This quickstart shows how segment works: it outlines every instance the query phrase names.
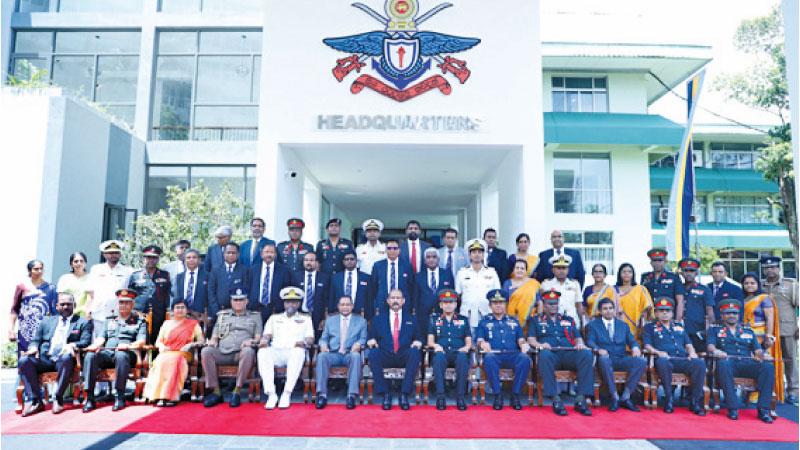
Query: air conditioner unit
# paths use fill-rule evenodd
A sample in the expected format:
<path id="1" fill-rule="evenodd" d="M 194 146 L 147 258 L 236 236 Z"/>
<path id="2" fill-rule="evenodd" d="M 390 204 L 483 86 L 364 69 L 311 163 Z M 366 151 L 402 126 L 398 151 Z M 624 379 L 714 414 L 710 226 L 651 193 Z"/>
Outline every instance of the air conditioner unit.
<path id="1" fill-rule="evenodd" d="M 669 208 L 665 207 L 660 207 L 658 210 L 658 216 L 657 221 L 660 223 L 667 223 L 668 219 Z"/>

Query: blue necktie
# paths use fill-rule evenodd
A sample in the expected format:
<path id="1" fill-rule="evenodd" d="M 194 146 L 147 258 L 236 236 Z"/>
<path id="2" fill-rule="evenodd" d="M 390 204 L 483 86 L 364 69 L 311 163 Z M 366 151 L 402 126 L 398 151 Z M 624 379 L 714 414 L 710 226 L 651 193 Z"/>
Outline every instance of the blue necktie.
<path id="1" fill-rule="evenodd" d="M 453 267 L 452 254 L 453 250 L 449 250 L 448 252 L 448 256 L 446 264 L 446 269 L 451 272 L 453 271 Z"/>
<path id="2" fill-rule="evenodd" d="M 395 262 L 391 262 L 390 286 L 390 290 L 392 290 L 396 289 L 396 281 L 395 266 Z"/>
<path id="3" fill-rule="evenodd" d="M 351 296 L 352 290 L 352 271 L 348 271 L 347 274 L 347 278 L 345 286 L 345 295 L 350 296 Z"/>
<path id="4" fill-rule="evenodd" d="M 430 287 L 432 291 L 436 292 L 436 282 L 435 273 L 436 272 L 432 271 L 430 273 Z"/>
<path id="5" fill-rule="evenodd" d="M 313 292 L 314 294 L 312 274 L 310 271 L 307 276 L 306 287 L 306 308 L 308 312 L 312 311 L 313 305 Z"/>
<path id="6" fill-rule="evenodd" d="M 228 265 L 227 272 L 227 279 L 228 283 L 230 283 L 232 279 L 232 273 L 233 267 L 232 265 Z"/>
<path id="7" fill-rule="evenodd" d="M 192 306 L 194 299 L 194 284 L 195 286 L 194 271 L 190 272 L 190 279 L 189 279 L 186 297 L 186 300 L 189 306 Z"/>
<path id="8" fill-rule="evenodd" d="M 265 272 L 261 295 L 261 303 L 264 304 L 269 304 L 270 271 L 270 267 L 269 265 L 265 267 Z"/>

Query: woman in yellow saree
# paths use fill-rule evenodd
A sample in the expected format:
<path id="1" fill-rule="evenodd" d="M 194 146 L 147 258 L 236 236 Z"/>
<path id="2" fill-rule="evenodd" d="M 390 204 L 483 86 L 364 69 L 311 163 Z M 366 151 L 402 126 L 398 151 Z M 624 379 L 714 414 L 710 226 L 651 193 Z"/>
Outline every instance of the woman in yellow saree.
<path id="1" fill-rule="evenodd" d="M 618 297 L 619 305 L 618 314 L 620 319 L 626 322 L 634 336 L 641 342 L 641 331 L 644 325 L 649 321 L 653 319 L 653 302 L 648 290 L 643 286 L 636 283 L 635 278 L 635 271 L 632 265 L 628 263 L 622 263 L 617 272 L 617 280 L 615 288 Z"/>
<path id="2" fill-rule="evenodd" d="M 172 319 L 165 321 L 160 330 L 155 344 L 159 352 L 149 372 L 144 389 L 144 395 L 147 400 L 156 402 L 156 406 L 175 406 L 180 397 L 181 392 L 188 373 L 188 363 L 192 357 L 192 349 L 203 344 L 203 335 L 199 324 L 196 320 L 187 318 L 187 304 L 181 299 L 172 304 Z"/>
<path id="3" fill-rule="evenodd" d="M 524 332 L 527 333 L 526 323 L 529 318 L 536 314 L 537 302 L 539 292 L 541 287 L 538 281 L 529 277 L 529 269 L 526 260 L 516 260 L 510 278 L 503 283 L 503 288 L 507 290 L 510 294 L 510 299 L 508 309 L 508 314 L 513 317 L 517 318 L 523 328 Z"/>
<path id="4" fill-rule="evenodd" d="M 517 252 L 508 256 L 508 266 L 513 268 L 517 260 L 522 260 L 526 261 L 528 269 L 528 275 L 532 275 L 538 263 L 538 256 L 528 253 L 531 240 L 529 235 L 526 233 L 520 233 L 516 238 Z"/>
<path id="5" fill-rule="evenodd" d="M 607 298 L 614 299 L 615 309 L 619 311 L 619 302 L 615 291 L 612 286 L 606 282 L 607 273 L 607 269 L 604 264 L 598 263 L 592 267 L 592 276 L 594 280 L 594 284 L 585 288 L 583 292 L 584 308 L 586 312 L 586 317 L 583 323 L 587 323 L 599 315 L 599 311 L 597 308 L 597 304 L 600 299 Z"/>
<path id="6" fill-rule="evenodd" d="M 770 297 L 762 292 L 760 278 L 754 273 L 750 272 L 744 275 L 740 281 L 745 295 L 743 320 L 743 324 L 752 328 L 762 346 L 774 359 L 775 371 L 775 380 L 774 389 L 779 402 L 783 402 L 785 385 L 783 381 L 784 371 L 780 339 L 778 310 Z"/>

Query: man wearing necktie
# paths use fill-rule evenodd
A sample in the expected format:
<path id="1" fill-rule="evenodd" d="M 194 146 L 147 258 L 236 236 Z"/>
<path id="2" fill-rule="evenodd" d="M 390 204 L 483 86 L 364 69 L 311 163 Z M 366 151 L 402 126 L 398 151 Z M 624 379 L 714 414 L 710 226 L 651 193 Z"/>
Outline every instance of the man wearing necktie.
<path id="1" fill-rule="evenodd" d="M 291 285 L 291 276 L 287 267 L 277 262 L 277 252 L 275 244 L 266 244 L 261 251 L 260 263 L 252 267 L 249 272 L 250 282 L 250 296 L 247 308 L 253 311 L 258 311 L 261 315 L 262 322 L 266 322 L 271 314 L 283 312 L 283 303 L 279 297 L 280 290 Z"/>
<path id="2" fill-rule="evenodd" d="M 369 339 L 366 344 L 370 349 L 368 355 L 368 362 L 374 379 L 376 395 L 383 396 L 382 409 L 389 410 L 392 406 L 392 396 L 384 376 L 384 367 L 391 368 L 404 368 L 405 370 L 399 402 L 401 409 L 406 410 L 410 408 L 408 396 L 411 394 L 421 361 L 421 338 L 418 334 L 418 326 L 415 318 L 412 314 L 404 312 L 403 307 L 405 300 L 403 293 L 399 288 L 390 291 L 386 301 L 388 307 L 386 311 L 379 314 L 373 319 L 369 332 Z"/>
<path id="3" fill-rule="evenodd" d="M 721 322 L 721 316 L 718 307 L 720 303 L 734 299 L 743 302 L 744 298 L 744 293 L 740 287 L 727 280 L 728 275 L 727 268 L 724 262 L 718 260 L 712 264 L 711 269 L 712 282 L 707 285 L 712 291 L 712 296 L 715 304 L 714 311 L 714 317 L 716 322 Z M 740 322 L 743 318 L 739 316 Z"/>
<path id="4" fill-rule="evenodd" d="M 304 255 L 303 262 L 303 271 L 294 274 L 291 285 L 298 286 L 304 291 L 304 296 L 300 311 L 310 315 L 314 326 L 315 334 L 317 337 L 321 334 L 325 311 L 327 310 L 330 302 L 329 297 L 331 292 L 330 283 L 330 275 L 326 273 L 319 271 L 315 252 L 309 252 Z"/>
<path id="5" fill-rule="evenodd" d="M 261 253 L 264 246 L 268 244 L 276 245 L 274 240 L 264 237 L 265 225 L 264 220 L 258 217 L 253 217 L 250 222 L 251 234 L 251 238 L 241 243 L 241 250 L 239 258 L 239 263 L 247 267 L 252 267 L 261 263 Z"/>
<path id="6" fill-rule="evenodd" d="M 173 290 L 174 296 L 174 300 L 185 300 L 191 317 L 200 321 L 204 327 L 208 304 L 208 275 L 200 264 L 200 256 L 198 251 L 194 249 L 188 249 L 184 255 L 184 259 L 186 266 L 185 271 L 177 275 L 176 280 L 176 286 Z M 207 335 L 210 331 L 210 328 L 206 329 Z"/>
<path id="7" fill-rule="evenodd" d="M 343 256 L 342 259 L 344 270 L 336 273 L 332 276 L 331 287 L 330 304 L 327 311 L 331 314 L 337 313 L 338 309 L 337 300 L 343 296 L 347 296 L 351 298 L 353 302 L 353 314 L 363 314 L 368 295 L 369 275 L 363 272 L 356 267 L 358 262 L 356 252 L 352 249 L 348 249 Z"/>
<path id="8" fill-rule="evenodd" d="M 401 243 L 396 239 L 387 239 L 386 244 L 386 250 L 387 258 L 374 263 L 369 285 L 368 307 L 364 316 L 369 320 L 376 312 L 384 312 L 388 309 L 386 301 L 389 292 L 393 289 L 400 289 L 406 301 L 403 307 L 404 313 L 411 314 L 416 301 L 415 282 L 415 275 L 408 263 L 399 258 Z"/>
<path id="9" fill-rule="evenodd" d="M 214 321 L 218 312 L 222 310 L 231 308 L 229 293 L 232 289 L 239 288 L 246 290 L 250 284 L 250 270 L 242 264 L 238 263 L 239 255 L 239 246 L 235 243 L 230 243 L 225 246 L 224 259 L 223 263 L 211 272 L 208 287 L 208 295 L 209 299 L 208 314 L 210 321 Z M 213 322 L 208 325 L 213 329 Z"/>
<path id="10" fill-rule="evenodd" d="M 416 275 L 416 305 L 414 309 L 420 329 L 420 336 L 427 336 L 429 319 L 432 314 L 438 314 L 442 312 L 438 308 L 438 293 L 443 289 L 454 289 L 454 280 L 451 272 L 439 267 L 439 256 L 436 248 L 428 248 L 424 254 L 425 267 Z"/>
<path id="11" fill-rule="evenodd" d="M 327 403 L 327 389 L 330 367 L 348 367 L 348 394 L 346 404 L 347 409 L 354 409 L 358 401 L 359 386 L 362 376 L 362 350 L 366 344 L 367 338 L 367 324 L 365 319 L 359 315 L 352 314 L 353 310 L 353 300 L 348 296 L 341 296 L 338 301 L 338 314 L 334 314 L 326 319 L 324 329 L 319 341 L 320 352 L 317 356 L 316 373 L 316 409 L 323 409 Z"/>
<path id="12" fill-rule="evenodd" d="M 424 252 L 431 246 L 420 239 L 421 230 L 421 226 L 419 222 L 415 220 L 411 220 L 407 223 L 406 230 L 406 238 L 400 246 L 400 258 L 410 265 L 413 273 L 417 273 L 422 269 L 424 264 L 423 257 Z"/>
<path id="13" fill-rule="evenodd" d="M 440 267 L 451 272 L 453 279 L 455 279 L 459 270 L 469 265 L 469 257 L 465 249 L 457 245 L 458 241 L 458 231 L 452 228 L 447 228 L 444 233 L 444 246 L 439 249 L 439 261 Z"/>

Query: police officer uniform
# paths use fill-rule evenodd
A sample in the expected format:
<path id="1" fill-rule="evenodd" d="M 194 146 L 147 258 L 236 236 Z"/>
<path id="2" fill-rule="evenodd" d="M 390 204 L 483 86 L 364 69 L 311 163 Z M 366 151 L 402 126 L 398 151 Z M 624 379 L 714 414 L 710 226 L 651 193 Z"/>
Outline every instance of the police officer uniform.
<path id="1" fill-rule="evenodd" d="M 455 285 L 455 289 L 461 297 L 461 304 L 459 310 L 469 318 L 470 324 L 473 328 L 477 326 L 482 317 L 490 312 L 486 298 L 488 292 L 494 289 L 500 289 L 501 285 L 496 272 L 492 267 L 482 266 L 477 272 L 470 265 L 460 269 L 456 276 Z M 474 250 L 486 251 L 486 244 L 483 240 L 477 239 L 472 239 L 466 243 L 465 247 L 468 253 Z"/>
<path id="2" fill-rule="evenodd" d="M 706 286 L 695 281 L 684 284 L 684 313 L 683 322 L 685 326 L 685 331 L 688 335 L 694 348 L 702 352 L 705 348 L 706 318 L 709 307 L 712 312 L 715 305 L 711 290 Z M 685 258 L 679 262 L 679 268 L 683 271 L 699 271 L 700 263 L 698 260 L 691 258 Z"/>
<path id="3" fill-rule="evenodd" d="M 277 256 L 280 262 L 286 265 L 290 272 L 299 272 L 303 271 L 303 259 L 305 255 L 310 252 L 314 252 L 314 248 L 312 244 L 299 240 L 295 242 L 291 240 L 287 240 L 278 244 L 277 249 Z M 294 228 L 304 229 L 305 224 L 303 220 L 299 218 L 292 218 L 287 221 L 287 228 L 291 229 Z"/>
<path id="4" fill-rule="evenodd" d="M 594 380 L 593 369 L 593 356 L 591 351 L 587 348 L 579 350 L 566 350 L 575 348 L 578 343 L 582 343 L 582 336 L 575 320 L 571 317 L 557 312 L 555 315 L 543 314 L 536 315 L 529 323 L 528 330 L 528 337 L 534 338 L 538 345 L 547 344 L 550 348 L 539 347 L 539 356 L 537 368 L 543 384 L 543 395 L 553 399 L 553 409 L 559 416 L 568 414 L 558 394 L 555 374 L 556 370 L 577 370 L 577 396 L 575 408 L 579 413 L 589 416 L 591 412 L 586 405 L 585 398 L 593 395 Z M 542 300 L 547 305 L 559 305 L 560 292 L 552 290 L 542 294 Z"/>
<path id="5" fill-rule="evenodd" d="M 787 402 L 797 404 L 798 398 L 798 344 L 797 335 L 798 331 L 797 312 L 800 287 L 795 279 L 783 277 L 779 274 L 778 279 L 772 282 L 765 279 L 762 283 L 762 290 L 769 295 L 778 308 L 780 339 L 788 390 Z M 761 258 L 762 267 L 780 267 L 782 259 L 776 256 L 767 256 Z"/>
<path id="6" fill-rule="evenodd" d="M 575 280 L 567 278 L 562 282 L 555 277 L 543 281 L 541 287 L 542 291 L 549 291 L 554 289 L 560 293 L 559 304 L 559 313 L 564 316 L 580 319 L 576 304 L 583 302 L 580 284 Z M 564 267 L 569 268 L 573 258 L 566 254 L 562 254 L 551 257 L 548 261 L 553 268 L 558 267 Z"/>
<path id="7" fill-rule="evenodd" d="M 343 259 L 344 255 L 349 251 L 353 250 L 353 245 L 352 241 L 340 237 L 335 246 L 329 238 L 319 241 L 316 247 L 316 253 L 321 272 L 333 274 L 344 270 Z M 326 229 L 330 224 L 335 223 L 341 226 L 341 219 L 333 218 L 326 223 Z"/>
<path id="8" fill-rule="evenodd" d="M 678 300 L 678 296 L 684 296 L 684 288 L 680 278 L 677 274 L 664 270 L 657 274 L 653 271 L 643 273 L 641 277 L 641 284 L 647 288 L 652 298 L 668 297 Z M 667 253 L 665 249 L 655 248 L 647 251 L 647 256 L 653 261 L 662 261 L 666 259 Z"/>
<path id="9" fill-rule="evenodd" d="M 445 409 L 446 403 L 444 397 L 445 373 L 448 365 L 455 365 L 456 373 L 456 385 L 457 405 L 459 410 L 466 410 L 466 403 L 464 399 L 466 392 L 466 383 L 469 366 L 469 352 L 458 351 L 466 345 L 466 339 L 471 337 L 471 333 L 468 318 L 460 314 L 456 314 L 450 319 L 443 313 L 439 314 L 433 313 L 430 317 L 428 329 L 428 335 L 433 335 L 435 343 L 441 346 L 443 351 L 434 352 L 432 365 L 436 385 L 437 401 L 437 409 Z M 441 289 L 438 294 L 439 302 L 457 302 L 459 296 L 453 289 Z"/>
<path id="10" fill-rule="evenodd" d="M 238 365 L 236 381 L 236 388 L 242 388 L 253 368 L 256 356 L 255 344 L 259 342 L 262 332 L 261 316 L 259 312 L 244 309 L 248 298 L 248 290 L 240 288 L 231 288 L 230 293 L 231 302 L 238 300 L 245 300 L 242 313 L 237 313 L 232 309 L 226 309 L 217 313 L 217 317 L 210 339 L 217 341 L 217 346 L 205 346 L 201 352 L 201 362 L 205 376 L 206 391 L 215 391 L 204 397 L 204 405 L 208 407 L 213 406 L 223 400 L 217 391 L 219 387 L 218 374 L 218 365 Z M 240 397 L 237 390 L 231 398 L 230 406 L 235 407 L 240 405 Z M 241 344 L 250 339 L 252 344 L 243 348 Z"/>
<path id="11" fill-rule="evenodd" d="M 487 342 L 492 350 L 483 354 L 483 365 L 494 396 L 493 408 L 498 410 L 503 408 L 503 399 L 499 375 L 501 368 L 514 370 L 514 378 L 512 392 L 512 406 L 516 409 L 522 409 L 518 396 L 527 379 L 531 366 L 531 361 L 527 354 L 521 350 L 520 339 L 524 341 L 523 330 L 517 319 L 505 314 L 499 319 L 491 313 L 484 316 L 479 322 L 476 332 L 476 338 L 479 345 L 483 342 Z M 492 289 L 486 295 L 487 302 L 508 302 L 508 292 L 502 289 Z"/>
<path id="12" fill-rule="evenodd" d="M 657 356 L 655 366 L 665 393 L 664 411 L 671 414 L 674 410 L 673 403 L 672 374 L 676 372 L 688 375 L 691 381 L 690 402 L 690 409 L 697 415 L 705 416 L 705 409 L 701 404 L 706 373 L 705 360 L 697 358 L 694 347 L 692 350 L 693 357 L 689 358 L 687 347 L 692 344 L 689 335 L 688 327 L 685 328 L 683 323 L 670 320 L 666 325 L 659 320 L 646 324 L 643 329 L 643 342 L 645 346 L 649 346 L 660 352 L 666 352 L 668 356 Z M 655 310 L 667 310 L 674 311 L 674 301 L 666 296 L 656 300 Z"/>
<path id="13" fill-rule="evenodd" d="M 374 263 L 380 260 L 386 259 L 386 253 L 385 244 L 378 239 L 373 247 L 368 241 L 357 246 L 356 250 L 358 262 L 358 268 L 366 274 L 371 275 Z M 362 229 L 365 233 L 369 230 L 377 230 L 382 233 L 384 225 L 379 219 L 367 219 L 362 224 Z"/>
<path id="14" fill-rule="evenodd" d="M 108 317 L 101 337 L 104 341 L 102 350 L 85 353 L 83 365 L 87 396 L 87 400 L 83 408 L 83 412 L 89 412 L 95 408 L 94 394 L 97 375 L 100 369 L 115 368 L 115 379 L 116 399 L 112 410 L 116 411 L 125 408 L 125 401 L 124 397 L 129 373 L 132 365 L 136 363 L 136 354 L 130 350 L 113 350 L 121 345 L 144 344 L 146 339 L 146 323 L 140 316 L 133 312 L 126 318 L 115 316 Z M 127 289 L 121 289 L 116 292 L 118 302 L 134 302 L 137 296 L 134 291 Z"/>
<path id="15" fill-rule="evenodd" d="M 774 365 L 772 361 L 760 361 L 749 358 L 757 353 L 764 354 L 761 346 L 754 331 L 748 326 L 738 323 L 731 329 L 727 324 L 711 327 L 707 336 L 710 353 L 718 358 L 716 362 L 716 383 L 722 388 L 728 410 L 728 417 L 734 420 L 738 419 L 738 411 L 742 406 L 734 384 L 734 377 L 746 377 L 756 379 L 759 396 L 757 406 L 759 419 L 768 423 L 772 422 L 769 411 L 774 385 Z M 720 310 L 724 319 L 726 314 L 741 314 L 742 304 L 737 300 L 730 300 L 720 304 Z M 724 352 L 727 356 L 720 356 L 719 352 Z M 736 357 L 745 357 L 741 359 Z"/>
<path id="16" fill-rule="evenodd" d="M 154 344 L 159 333 L 160 328 L 165 320 L 170 301 L 171 286 L 169 273 L 157 267 L 151 275 L 144 268 L 131 273 L 128 288 L 136 291 L 138 295 L 136 299 L 134 309 L 146 316 L 150 315 L 149 319 L 147 344 Z M 143 249 L 142 256 L 147 257 L 160 257 L 163 252 L 160 247 L 152 244 Z"/>

